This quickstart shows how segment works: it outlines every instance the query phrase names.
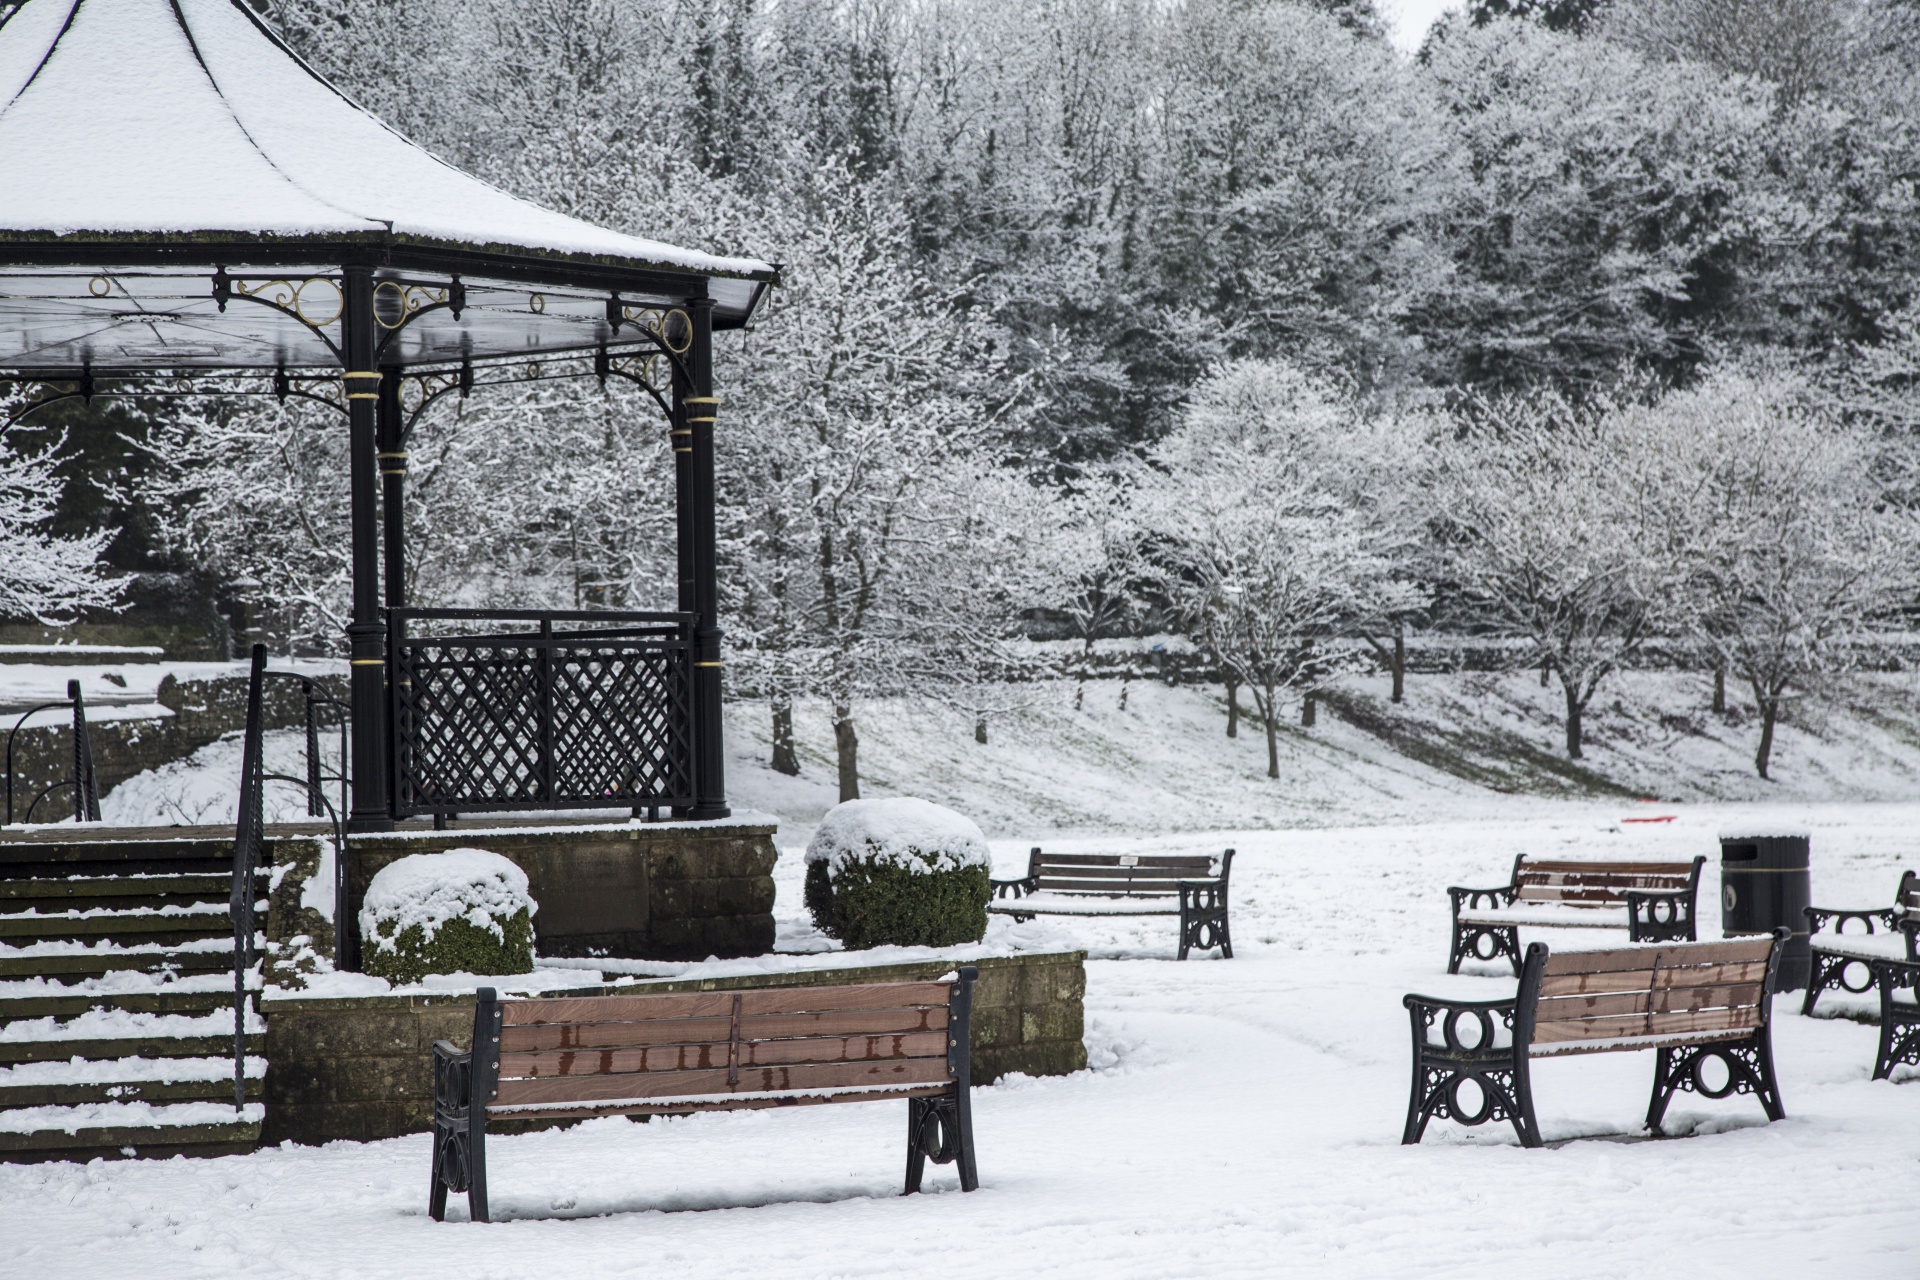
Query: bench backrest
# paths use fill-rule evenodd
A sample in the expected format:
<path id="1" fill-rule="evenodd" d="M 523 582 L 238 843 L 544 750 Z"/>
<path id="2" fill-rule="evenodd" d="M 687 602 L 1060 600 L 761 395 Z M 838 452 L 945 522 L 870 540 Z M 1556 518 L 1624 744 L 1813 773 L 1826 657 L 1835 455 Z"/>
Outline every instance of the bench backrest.
<path id="1" fill-rule="evenodd" d="M 1920 921 L 1920 876 L 1909 870 L 1904 872 L 1897 890 L 1892 910 L 1896 926 L 1903 921 Z"/>
<path id="2" fill-rule="evenodd" d="M 1227 849 L 1218 861 L 1206 855 L 1046 854 L 1036 846 L 1031 850 L 1028 876 L 1041 892 L 1120 897 L 1175 896 L 1180 880 L 1227 879 L 1235 850 Z"/>
<path id="3" fill-rule="evenodd" d="M 955 981 L 770 988 L 678 994 L 494 1000 L 485 989 L 476 1013 L 474 1068 L 490 1077 L 489 1114 L 581 1115 L 700 1109 L 704 1106 L 775 1105 L 857 1092 L 930 1096 L 967 1082 L 971 986 L 977 970 L 967 966 Z M 492 1019 L 498 1055 L 483 1063 L 487 1020 Z"/>
<path id="4" fill-rule="evenodd" d="M 1616 907 L 1625 905 L 1627 892 L 1660 893 L 1694 893 L 1705 857 L 1685 863 L 1535 859 L 1523 854 L 1516 858 L 1512 883 L 1518 887 L 1517 901 L 1550 902 L 1571 906 Z"/>
<path id="5" fill-rule="evenodd" d="M 1534 1054 L 1590 1051 L 1742 1037 L 1767 1021 L 1781 947 L 1790 933 L 1784 928 L 1771 934 L 1720 941 L 1666 943 L 1607 950 L 1552 953 L 1540 942 L 1529 947 L 1520 985 L 1517 1014 L 1527 1022 Z"/>

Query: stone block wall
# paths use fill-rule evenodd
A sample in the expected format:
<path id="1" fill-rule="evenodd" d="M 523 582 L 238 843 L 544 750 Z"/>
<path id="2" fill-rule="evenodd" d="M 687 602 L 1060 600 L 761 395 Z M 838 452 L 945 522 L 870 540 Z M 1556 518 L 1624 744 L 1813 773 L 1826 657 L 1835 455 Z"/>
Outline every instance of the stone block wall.
<path id="1" fill-rule="evenodd" d="M 534 919 L 537 951 L 544 956 L 692 960 L 765 954 L 774 944 L 773 824 L 725 821 L 717 823 L 597 823 L 561 827 L 472 829 L 354 836 L 350 842 L 349 918 L 356 920 L 366 886 L 380 868 L 407 854 L 476 846 L 506 857 L 526 872 L 538 910 Z"/>
<path id="2" fill-rule="evenodd" d="M 471 1037 L 474 1000 L 470 993 L 340 999 L 287 996 L 263 1000 L 268 1064 L 263 1143 L 379 1139 L 428 1130 L 431 1125 L 431 1044 L 441 1038 L 466 1047 Z M 677 980 L 568 991 L 567 995 L 644 994 L 935 979 L 963 962 L 978 965 L 972 1040 L 974 1083 L 987 1084 L 1005 1074 L 1064 1075 L 1084 1068 L 1084 951 L 961 960 L 943 960 L 696 980 Z"/>

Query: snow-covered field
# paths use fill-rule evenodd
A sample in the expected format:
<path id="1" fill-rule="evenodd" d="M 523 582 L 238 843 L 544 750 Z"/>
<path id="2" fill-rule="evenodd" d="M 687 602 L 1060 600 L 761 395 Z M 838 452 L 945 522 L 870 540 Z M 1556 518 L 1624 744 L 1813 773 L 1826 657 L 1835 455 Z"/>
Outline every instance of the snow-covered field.
<path id="1" fill-rule="evenodd" d="M 37 1277 L 542 1275 L 1076 1277 L 1627 1275 L 1909 1277 L 1920 1273 L 1920 1095 L 1913 1084 L 1869 1081 L 1875 1029 L 1843 1018 L 1801 1019 L 1791 997 L 1777 1003 L 1776 1047 L 1788 1120 L 1767 1126 L 1752 1099 L 1676 1100 L 1667 1141 L 1640 1138 L 1653 1055 L 1621 1054 L 1538 1063 L 1534 1083 L 1549 1149 L 1519 1150 L 1509 1129 L 1437 1126 L 1420 1148 L 1398 1146 L 1408 1084 L 1408 1029 L 1399 996 L 1410 989 L 1491 995 L 1512 989 L 1510 975 L 1445 976 L 1446 883 L 1497 883 L 1516 851 L 1712 855 L 1719 826 L 1756 813 L 1748 806 L 1505 801 L 1506 811 L 1368 827 L 1203 833 L 1134 841 L 1046 836 L 1061 847 L 1206 851 L 1235 846 L 1235 960 L 1174 962 L 1167 920 L 1034 923 L 1089 948 L 1089 1070 L 1071 1078 L 1011 1079 L 975 1093 L 982 1190 L 962 1197 L 950 1169 L 936 1171 L 933 1195 L 900 1199 L 904 1107 L 892 1104 L 717 1115 L 639 1125 L 617 1119 L 489 1143 L 496 1225 L 434 1224 L 425 1217 L 428 1147 L 424 1137 L 207 1160 L 0 1167 L 0 1272 Z M 1807 805 L 1769 811 L 1813 824 L 1816 901 L 1880 903 L 1904 866 L 1920 865 L 1920 805 Z M 778 875 L 783 936 L 802 935 L 798 846 L 786 846 Z M 1003 869 L 1023 864 L 1024 838 L 995 842 Z M 1677 814 L 1670 824 L 1620 824 L 1619 818 Z M 1562 932 L 1554 945 L 1606 942 Z"/>

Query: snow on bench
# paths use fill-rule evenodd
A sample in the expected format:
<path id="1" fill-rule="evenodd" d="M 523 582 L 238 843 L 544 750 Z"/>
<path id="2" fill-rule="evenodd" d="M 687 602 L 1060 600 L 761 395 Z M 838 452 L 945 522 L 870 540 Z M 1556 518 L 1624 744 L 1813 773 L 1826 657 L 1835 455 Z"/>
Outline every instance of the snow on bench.
<path id="1" fill-rule="evenodd" d="M 1220 948 L 1223 958 L 1232 958 L 1228 916 L 1228 884 L 1234 849 L 1227 849 L 1217 861 L 1204 855 L 1044 854 L 1040 847 L 1031 848 L 1027 876 L 1017 879 L 991 881 L 993 898 L 988 911 L 1021 920 L 1040 915 L 1095 916 L 1179 916 L 1180 924 L 1179 960 L 1186 959 L 1190 949 Z"/>
<path id="2" fill-rule="evenodd" d="M 1491 1120 L 1510 1120 L 1525 1147 L 1542 1145 L 1528 1077 L 1530 1058 L 1653 1049 L 1658 1052 L 1646 1125 L 1656 1136 L 1673 1095 L 1684 1090 L 1715 1100 L 1736 1093 L 1756 1094 L 1770 1120 L 1784 1118 L 1771 1052 L 1770 1016 L 1781 951 L 1791 933 L 1782 927 L 1769 936 L 1551 954 L 1543 942 L 1529 946 L 1515 997 L 1471 1003 L 1409 993 L 1402 1001 L 1410 1014 L 1413 1041 L 1412 1086 L 1402 1144 L 1419 1143 L 1429 1121 L 1440 1117 L 1473 1127 Z M 1703 1069 L 1715 1057 L 1725 1066 L 1725 1081 L 1711 1082 Z"/>
<path id="3" fill-rule="evenodd" d="M 1633 861 L 1543 860 L 1518 855 L 1509 884 L 1487 889 L 1449 887 L 1454 927 L 1448 973 L 1458 973 L 1460 963 L 1469 957 L 1485 961 L 1507 955 L 1517 976 L 1522 966 L 1518 927 L 1625 928 L 1634 942 L 1694 940 L 1696 936 L 1696 894 L 1704 856 L 1687 863 Z"/>
<path id="4" fill-rule="evenodd" d="M 1920 877 L 1910 870 L 1902 874 L 1891 907 L 1860 910 L 1845 910 L 1811 907 L 1804 909 L 1810 934 L 1811 969 L 1802 1004 L 1802 1015 L 1811 1015 L 1820 992 L 1836 987 L 1858 995 L 1873 990 L 1879 979 L 1876 960 L 1920 961 Z M 1867 970 L 1863 977 L 1852 974 L 1856 966 Z M 1862 927 L 1849 933 L 1850 921 Z"/>

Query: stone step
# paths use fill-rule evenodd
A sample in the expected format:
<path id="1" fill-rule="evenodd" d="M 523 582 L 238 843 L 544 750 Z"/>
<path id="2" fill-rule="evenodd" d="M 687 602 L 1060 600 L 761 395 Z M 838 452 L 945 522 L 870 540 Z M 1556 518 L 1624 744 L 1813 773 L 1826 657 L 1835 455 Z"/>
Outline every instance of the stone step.
<path id="1" fill-rule="evenodd" d="M 0 1111 L 13 1108 L 49 1106 L 73 1106 L 105 1102 L 126 1102 L 173 1103 L 195 1101 L 232 1102 L 233 1082 L 229 1075 L 223 1079 L 203 1080 L 99 1082 L 14 1085 L 0 1084 Z M 250 1076 L 246 1083 L 246 1096 L 249 1101 L 259 1101 L 264 1091 L 264 1082 L 259 1076 Z"/>
<path id="2" fill-rule="evenodd" d="M 0 1040 L 0 1066 L 31 1062 L 63 1061 L 76 1057 L 88 1060 L 107 1060 L 124 1057 L 167 1058 L 230 1056 L 234 1050 L 231 1031 L 224 1035 L 106 1037 L 90 1039 L 59 1038 L 32 1040 Z M 264 1053 L 265 1033 L 248 1033 L 246 1044 L 248 1054 Z"/>
<path id="3" fill-rule="evenodd" d="M 157 828 L 154 838 L 108 840 L 73 826 L 22 830 L 12 829 L 0 836 L 0 879 L 49 878 L 80 875 L 171 874 L 216 874 L 232 867 L 233 839 L 230 830 L 219 835 L 180 836 Z"/>
<path id="4" fill-rule="evenodd" d="M 231 893 L 231 874 L 207 874 L 126 877 L 94 876 L 0 880 L 0 913 L 35 911 L 43 913 L 106 908 L 137 909 L 197 903 L 226 903 Z"/>
<path id="5" fill-rule="evenodd" d="M 135 951 L 106 948 L 85 953 L 9 955 L 6 948 L 0 946 L 0 980 L 37 977 L 85 979 L 119 971 L 136 970 L 190 974 L 232 970 L 231 946 L 218 950 L 171 950 Z"/>
<path id="6" fill-rule="evenodd" d="M 234 996 L 231 990 L 162 991 L 124 992 L 81 992 L 73 994 L 10 997 L 0 996 L 0 1026 L 19 1019 L 76 1016 L 92 1009 L 116 1009 L 129 1012 L 203 1014 L 232 1007 Z"/>
<path id="7" fill-rule="evenodd" d="M 231 917 L 225 909 L 201 913 L 113 912 L 88 915 L 52 914 L 0 914 L 0 943 L 28 944 L 36 941 L 107 940 L 172 944 L 232 934 Z"/>
<path id="8" fill-rule="evenodd" d="M 29 1132 L 0 1132 L 0 1161 L 20 1163 L 61 1160 L 83 1162 L 98 1158 L 169 1158 L 175 1155 L 206 1157 L 248 1153 L 258 1146 L 260 1123 L 256 1118 L 229 1122 L 181 1125 L 82 1127 L 71 1133 L 59 1128 Z"/>

